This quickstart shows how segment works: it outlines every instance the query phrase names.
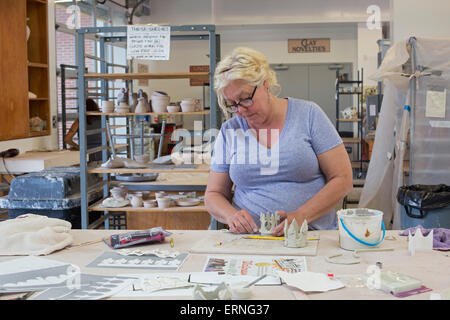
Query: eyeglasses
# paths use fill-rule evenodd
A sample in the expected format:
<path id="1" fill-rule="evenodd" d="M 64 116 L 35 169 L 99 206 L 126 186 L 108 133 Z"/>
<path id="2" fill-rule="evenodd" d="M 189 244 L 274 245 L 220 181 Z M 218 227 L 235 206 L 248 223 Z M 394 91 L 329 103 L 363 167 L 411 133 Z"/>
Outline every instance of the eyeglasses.
<path id="1" fill-rule="evenodd" d="M 238 107 L 240 106 L 244 108 L 248 108 L 252 106 L 254 102 L 253 103 L 253 98 L 255 94 L 257 87 L 256 85 L 250 97 L 243 99 L 242 99 L 236 103 L 231 105 L 227 104 L 226 105 L 227 112 L 234 113 L 238 111 Z"/>

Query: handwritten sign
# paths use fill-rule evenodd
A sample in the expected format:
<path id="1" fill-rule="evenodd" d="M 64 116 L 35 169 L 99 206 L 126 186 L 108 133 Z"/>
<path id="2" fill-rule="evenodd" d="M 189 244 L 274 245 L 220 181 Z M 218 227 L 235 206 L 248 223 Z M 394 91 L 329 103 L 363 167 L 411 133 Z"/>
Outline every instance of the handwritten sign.
<path id="1" fill-rule="evenodd" d="M 330 52 L 330 38 L 321 38 L 319 39 L 288 39 L 288 53 L 311 53 Z"/>
<path id="2" fill-rule="evenodd" d="M 127 31 L 127 59 L 165 60 L 169 60 L 170 48 L 170 26 L 136 26 L 128 26 Z"/>

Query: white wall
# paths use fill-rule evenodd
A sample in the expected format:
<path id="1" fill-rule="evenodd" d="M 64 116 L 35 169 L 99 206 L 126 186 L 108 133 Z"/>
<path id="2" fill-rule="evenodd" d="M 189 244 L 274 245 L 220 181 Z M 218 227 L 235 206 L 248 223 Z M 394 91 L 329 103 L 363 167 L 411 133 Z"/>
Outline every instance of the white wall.
<path id="1" fill-rule="evenodd" d="M 146 23 L 169 24 L 175 25 L 182 24 L 204 24 L 227 25 L 262 24 L 330 23 L 361 22 L 367 19 L 367 8 L 371 5 L 378 5 L 382 11 L 382 20 L 389 20 L 389 0 L 313 0 L 237 0 L 152 0 L 150 2 L 151 16 L 144 19 Z"/>
<path id="2" fill-rule="evenodd" d="M 392 24 L 391 28 L 393 36 L 393 43 L 407 39 L 411 36 L 434 37 L 450 37 L 450 0 L 429 0 L 425 1 L 419 0 L 391 0 L 391 14 Z"/>
<path id="3" fill-rule="evenodd" d="M 382 32 L 381 28 L 377 29 L 370 30 L 365 23 L 359 23 L 357 29 L 357 54 L 358 70 L 364 69 L 363 80 L 365 86 L 376 86 L 377 82 L 369 79 L 369 76 L 375 72 L 378 68 L 377 63 L 377 54 L 379 50 L 379 47 L 377 43 L 378 40 L 382 39 Z"/>
<path id="4" fill-rule="evenodd" d="M 49 150 L 58 149 L 58 133 L 57 129 L 52 127 L 51 118 L 57 115 L 56 74 L 56 64 L 55 41 L 55 17 L 54 0 L 48 0 L 48 19 L 49 53 L 49 69 L 50 111 L 50 119 L 51 135 L 42 137 L 38 137 L 23 139 L 9 140 L 0 142 L 0 151 L 11 148 L 16 148 L 22 153 L 30 150 L 43 149 Z"/>

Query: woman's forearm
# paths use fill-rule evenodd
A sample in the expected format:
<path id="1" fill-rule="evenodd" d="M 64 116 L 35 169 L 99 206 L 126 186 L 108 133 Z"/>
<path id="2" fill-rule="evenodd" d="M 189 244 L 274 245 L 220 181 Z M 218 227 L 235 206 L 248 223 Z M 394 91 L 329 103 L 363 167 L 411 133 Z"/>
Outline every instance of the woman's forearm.
<path id="1" fill-rule="evenodd" d="M 215 217 L 215 219 L 222 223 L 227 223 L 229 217 L 233 215 L 237 210 L 230 204 L 230 200 L 228 199 L 222 194 L 218 192 L 205 192 L 205 206 L 207 210 L 211 215 Z"/>

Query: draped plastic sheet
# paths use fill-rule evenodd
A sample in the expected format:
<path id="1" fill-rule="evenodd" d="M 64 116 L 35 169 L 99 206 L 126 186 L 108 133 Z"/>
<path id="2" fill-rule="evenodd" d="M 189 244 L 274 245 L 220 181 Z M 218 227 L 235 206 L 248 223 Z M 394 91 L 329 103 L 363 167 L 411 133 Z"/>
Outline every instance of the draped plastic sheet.
<path id="1" fill-rule="evenodd" d="M 404 70 L 403 66 L 408 60 L 407 40 L 399 42 L 389 49 L 378 71 L 369 78 L 384 82 L 384 95 L 371 158 L 364 187 L 360 198 L 359 207 L 373 208 L 384 212 L 384 221 L 387 228 L 400 229 L 400 219 L 401 209 L 396 197 L 398 188 L 403 185 L 416 183 L 427 184 L 450 184 L 450 127 L 446 127 L 450 122 L 450 58 L 450 39 L 433 39 L 417 38 L 415 42 L 416 65 L 428 67 L 422 72 L 417 72 L 416 105 L 412 110 L 415 114 L 414 131 L 412 145 L 413 154 L 412 159 L 413 169 L 408 180 L 403 178 L 403 159 L 401 155 L 402 142 L 401 135 L 409 129 L 409 112 L 404 110 L 404 106 L 409 103 L 409 78 L 404 76 Z M 445 118 L 425 117 L 425 111 L 427 91 L 432 90 L 442 91 L 447 88 Z M 438 71 L 443 72 L 440 76 L 436 74 L 426 75 L 430 71 Z M 404 161 L 409 159 L 409 153 L 406 149 Z"/>

